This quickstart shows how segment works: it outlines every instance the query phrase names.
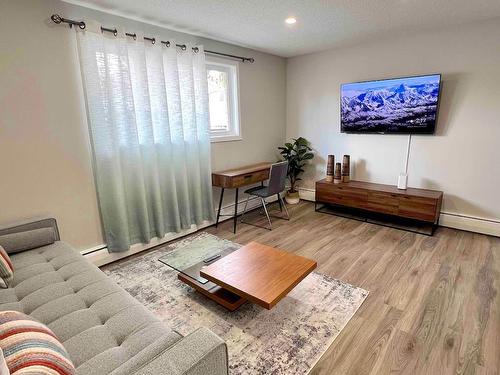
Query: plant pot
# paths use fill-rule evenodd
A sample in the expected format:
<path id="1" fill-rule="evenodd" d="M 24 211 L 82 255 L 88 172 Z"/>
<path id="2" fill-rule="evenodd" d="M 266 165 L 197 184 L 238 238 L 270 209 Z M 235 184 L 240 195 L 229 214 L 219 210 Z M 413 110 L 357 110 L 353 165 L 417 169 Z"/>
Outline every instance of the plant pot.
<path id="1" fill-rule="evenodd" d="M 300 200 L 299 196 L 299 192 L 291 192 L 287 191 L 285 198 L 285 199 L 288 204 L 298 204 Z"/>

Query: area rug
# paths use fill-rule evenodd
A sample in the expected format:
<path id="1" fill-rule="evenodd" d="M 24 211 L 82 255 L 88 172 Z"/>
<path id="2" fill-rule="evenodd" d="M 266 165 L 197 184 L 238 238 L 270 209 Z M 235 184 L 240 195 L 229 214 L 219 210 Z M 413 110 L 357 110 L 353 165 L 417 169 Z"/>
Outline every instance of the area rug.
<path id="1" fill-rule="evenodd" d="M 173 250 L 183 247 L 192 252 L 193 248 L 210 246 L 222 249 L 228 247 L 242 246 L 207 233 L 200 233 L 159 249 L 103 267 L 103 271 L 142 303 L 148 307 L 168 325 L 185 336 L 201 326 L 208 327 L 227 343 L 229 356 L 230 371 L 231 375 L 248 374 L 307 374 L 353 316 L 368 295 L 367 291 L 319 273 L 314 272 L 309 275 L 270 311 L 247 302 L 233 313 L 198 293 L 177 279 L 177 272 L 158 261 L 159 257 Z"/>

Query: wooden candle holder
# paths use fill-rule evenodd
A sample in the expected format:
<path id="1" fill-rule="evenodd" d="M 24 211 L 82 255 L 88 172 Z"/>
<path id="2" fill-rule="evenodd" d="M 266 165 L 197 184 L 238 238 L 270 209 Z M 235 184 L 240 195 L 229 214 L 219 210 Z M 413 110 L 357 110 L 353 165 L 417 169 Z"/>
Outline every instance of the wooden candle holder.
<path id="1" fill-rule="evenodd" d="M 326 181 L 331 182 L 333 181 L 334 177 L 335 162 L 335 158 L 334 155 L 328 155 L 327 169 L 326 176 Z"/>

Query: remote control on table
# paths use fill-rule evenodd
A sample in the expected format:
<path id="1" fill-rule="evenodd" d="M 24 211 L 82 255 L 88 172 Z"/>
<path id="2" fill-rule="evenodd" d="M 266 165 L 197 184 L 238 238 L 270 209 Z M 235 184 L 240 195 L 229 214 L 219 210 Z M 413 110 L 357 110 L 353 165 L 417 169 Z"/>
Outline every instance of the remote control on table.
<path id="1" fill-rule="evenodd" d="M 203 260 L 204 263 L 209 263 L 221 257 L 221 255 L 219 254 L 215 254 L 217 255 L 214 255 L 210 257 Z"/>

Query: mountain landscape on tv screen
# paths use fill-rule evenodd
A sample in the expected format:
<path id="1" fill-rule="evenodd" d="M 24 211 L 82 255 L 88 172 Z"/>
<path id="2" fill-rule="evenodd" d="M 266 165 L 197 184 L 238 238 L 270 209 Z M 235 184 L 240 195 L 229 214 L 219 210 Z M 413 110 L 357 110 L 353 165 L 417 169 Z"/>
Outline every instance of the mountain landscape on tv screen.
<path id="1" fill-rule="evenodd" d="M 341 119 L 342 131 L 349 132 L 403 132 L 428 133 L 433 131 L 436 121 L 440 79 L 440 75 L 424 76 L 389 80 L 346 84 L 342 86 L 341 109 Z"/>

